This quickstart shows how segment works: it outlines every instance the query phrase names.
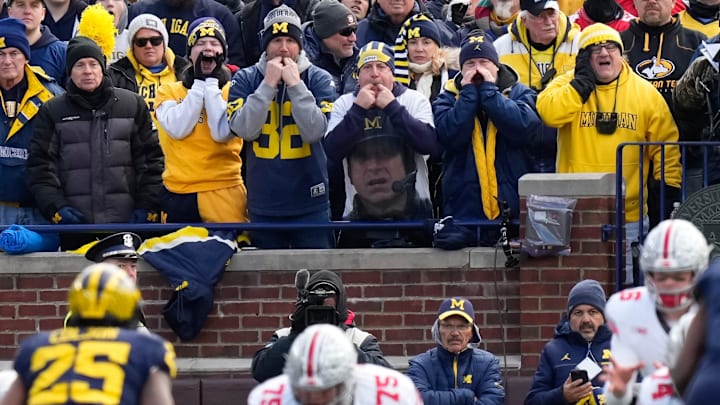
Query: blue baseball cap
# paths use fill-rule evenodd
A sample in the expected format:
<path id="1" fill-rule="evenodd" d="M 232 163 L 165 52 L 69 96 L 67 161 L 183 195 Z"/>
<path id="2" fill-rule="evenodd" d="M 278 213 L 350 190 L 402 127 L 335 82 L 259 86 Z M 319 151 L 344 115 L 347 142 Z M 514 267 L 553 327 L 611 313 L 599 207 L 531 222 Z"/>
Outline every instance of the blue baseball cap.
<path id="1" fill-rule="evenodd" d="M 438 319 L 443 320 L 451 316 L 460 316 L 467 320 L 470 323 L 474 323 L 474 309 L 472 304 L 468 299 L 461 297 L 452 297 L 443 301 L 438 311 Z"/>

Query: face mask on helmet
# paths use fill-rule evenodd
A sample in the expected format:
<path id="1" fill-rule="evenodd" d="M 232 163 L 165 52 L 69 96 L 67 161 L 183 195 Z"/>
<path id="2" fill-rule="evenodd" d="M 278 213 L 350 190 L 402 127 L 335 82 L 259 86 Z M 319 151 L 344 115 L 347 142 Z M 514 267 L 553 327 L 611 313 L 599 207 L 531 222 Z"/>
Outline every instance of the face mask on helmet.
<path id="1" fill-rule="evenodd" d="M 663 312 L 686 310 L 692 303 L 690 292 L 700 273 L 706 269 L 710 251 L 706 238 L 691 222 L 681 219 L 673 219 L 663 221 L 650 231 L 645 240 L 640 257 L 640 266 L 644 274 L 646 287 L 655 301 L 657 308 Z M 684 283 L 676 273 L 688 273 L 688 280 Z M 659 280 L 672 279 L 676 281 L 669 284 Z"/>
<path id="2" fill-rule="evenodd" d="M 293 389 L 293 394 L 297 402 L 301 405 L 352 405 L 354 382 L 350 382 L 342 383 L 337 386 L 322 390 L 306 390 L 298 388 Z"/>
<path id="3" fill-rule="evenodd" d="M 645 284 L 649 292 L 655 299 L 656 306 L 660 311 L 667 312 L 672 312 L 684 310 L 690 307 L 693 301 L 691 293 L 694 283 L 694 272 L 661 274 L 646 272 L 645 277 Z M 655 277 L 663 279 L 669 278 L 675 280 L 673 284 L 680 285 L 673 287 L 661 287 L 657 284 L 664 284 L 664 281 L 656 282 Z"/>
<path id="4" fill-rule="evenodd" d="M 357 353 L 353 344 L 342 330 L 335 326 L 326 324 L 308 326 L 295 340 L 291 346 L 283 373 L 288 376 L 292 388 L 299 401 L 306 398 L 315 400 L 321 395 L 323 400 L 311 403 L 338 404 L 349 403 L 354 385 L 353 373 L 357 362 Z"/>

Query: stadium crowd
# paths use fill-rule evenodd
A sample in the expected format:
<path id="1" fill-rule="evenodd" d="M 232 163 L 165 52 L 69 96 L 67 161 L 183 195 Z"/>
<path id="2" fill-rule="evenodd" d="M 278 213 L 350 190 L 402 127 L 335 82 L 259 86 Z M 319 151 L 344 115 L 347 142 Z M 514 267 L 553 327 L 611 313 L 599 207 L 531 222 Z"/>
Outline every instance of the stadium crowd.
<path id="1" fill-rule="evenodd" d="M 615 149 L 623 142 L 713 141 L 717 127 L 715 111 L 720 96 L 714 46 L 718 32 L 717 5 L 710 1 L 638 0 L 629 5 L 622 2 L 531 0 L 379 0 L 369 4 L 363 0 L 264 0 L 219 2 L 212 0 L 105 0 L 90 5 L 81 0 L 8 0 L 3 9 L 1 90 L 4 139 L 0 145 L 0 225 L 147 223 L 268 223 L 269 229 L 254 228 L 245 240 L 257 248 L 432 247 L 434 234 L 426 229 L 332 231 L 328 221 L 420 221 L 446 218 L 474 222 L 519 219 L 518 179 L 526 173 L 616 172 Z M 626 179 L 625 216 L 629 267 L 631 243 L 668 215 L 681 193 L 720 181 L 720 156 L 712 149 L 656 145 L 625 148 L 621 174 Z M 74 236 L 31 233 L 33 243 L 22 252 L 77 248 L 89 240 Z M 461 227 L 456 247 L 496 245 L 498 226 L 483 226 L 477 234 Z M 310 228 L 285 230 L 275 224 L 309 223 Z M 517 236 L 517 226 L 509 226 L 509 237 Z M 698 158 L 709 150 L 707 164 Z"/>
<path id="2" fill-rule="evenodd" d="M 50 224 L 241 223 L 269 224 L 249 232 L 250 245 L 266 249 L 433 246 L 433 232 L 409 230 L 335 232 L 325 226 L 331 221 L 398 221 L 452 218 L 463 221 L 519 219 L 518 179 L 528 173 L 622 172 L 625 182 L 626 266 L 632 266 L 632 247 L 650 228 L 639 258 L 646 285 L 607 296 L 597 281 L 579 281 L 568 297 L 567 311 L 544 350 L 526 403 L 656 403 L 660 387 L 664 398 L 699 403 L 718 388 L 692 373 L 717 368 L 714 340 L 704 337 L 718 316 L 710 297 L 715 273 L 707 240 L 691 223 L 677 219 L 664 220 L 685 192 L 720 182 L 720 152 L 699 147 L 681 149 L 674 141 L 716 141 L 720 97 L 718 1 L 712 0 L 584 0 L 374 0 L 253 0 L 248 2 L 204 0 L 102 0 L 92 5 L 80 0 L 6 0 L 0 21 L 0 223 L 26 235 L 29 243 L 9 254 L 74 249 L 88 242 L 82 237 L 32 232 L 21 226 Z M 250 396 L 250 403 L 314 404 L 374 402 L 376 398 L 399 396 L 408 404 L 502 404 L 504 395 L 498 360 L 482 348 L 472 303 L 461 296 L 442 301 L 431 329 L 436 347 L 412 359 L 406 376 L 388 370 L 378 339 L 355 324 L 342 281 L 332 271 L 297 276 L 298 298 L 290 327 L 278 330 L 253 360 L 253 376 L 263 383 Z M 97 246 L 91 255 L 98 263 L 82 271 L 70 289 L 67 327 L 30 338 L 21 345 L 14 366 L 17 375 L 2 403 L 74 403 L 167 404 L 175 368 L 173 347 L 147 330 L 137 330 L 142 320 L 134 263 L 128 278 Z M 484 227 L 477 233 L 459 227 L 453 248 L 497 245 L 498 227 Z M 37 363 L 44 353 L 60 353 L 68 375 L 53 379 Z M 113 363 L 103 390 L 86 383 L 96 362 Z M 136 260 L 140 236 L 110 237 L 132 251 L 119 258 Z M 650 142 L 646 147 L 630 146 L 618 166 L 615 149 L 627 142 Z M 320 227 L 281 229 L 270 225 L 298 223 Z M 683 349 L 696 369 L 676 360 Z M 311 372 L 318 365 L 332 368 L 332 373 Z M 678 381 L 678 392 L 666 383 L 671 376 Z M 627 270 L 625 284 L 637 282 Z"/>

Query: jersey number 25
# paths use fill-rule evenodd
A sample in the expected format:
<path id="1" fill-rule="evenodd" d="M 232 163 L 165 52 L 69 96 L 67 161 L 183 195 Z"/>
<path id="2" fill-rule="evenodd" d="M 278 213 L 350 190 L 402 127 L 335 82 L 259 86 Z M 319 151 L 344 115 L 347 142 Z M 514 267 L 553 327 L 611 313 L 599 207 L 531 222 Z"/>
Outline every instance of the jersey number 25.
<path id="1" fill-rule="evenodd" d="M 107 342 L 83 341 L 78 344 L 77 348 L 71 344 L 60 344 L 38 348 L 33 355 L 30 367 L 32 372 L 40 372 L 29 392 L 29 404 L 38 403 L 64 403 L 68 402 L 87 403 L 118 403 L 122 395 L 125 376 L 125 372 L 122 366 L 128 362 L 131 347 L 128 342 Z"/>

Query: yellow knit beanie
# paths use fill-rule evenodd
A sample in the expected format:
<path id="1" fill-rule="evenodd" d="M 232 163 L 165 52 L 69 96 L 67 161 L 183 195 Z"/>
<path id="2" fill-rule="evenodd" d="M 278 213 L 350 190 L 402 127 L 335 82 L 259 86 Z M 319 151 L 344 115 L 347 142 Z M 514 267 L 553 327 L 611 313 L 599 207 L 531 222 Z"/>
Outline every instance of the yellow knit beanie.
<path id="1" fill-rule="evenodd" d="M 579 45 L 580 49 L 585 49 L 591 46 L 607 42 L 616 42 L 619 46 L 622 53 L 623 49 L 623 44 L 619 33 L 614 29 L 602 23 L 595 23 L 586 27 L 581 33 L 579 41 Z"/>

